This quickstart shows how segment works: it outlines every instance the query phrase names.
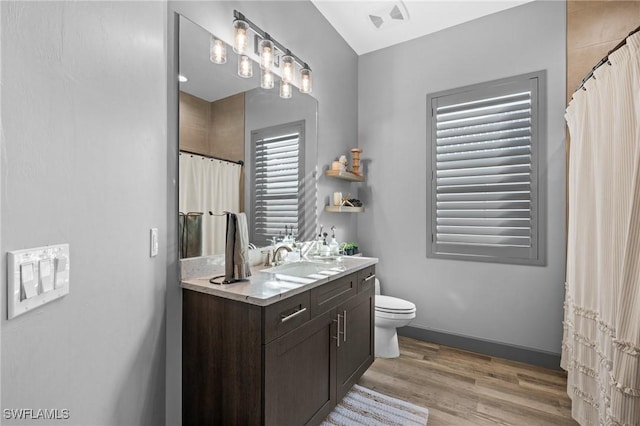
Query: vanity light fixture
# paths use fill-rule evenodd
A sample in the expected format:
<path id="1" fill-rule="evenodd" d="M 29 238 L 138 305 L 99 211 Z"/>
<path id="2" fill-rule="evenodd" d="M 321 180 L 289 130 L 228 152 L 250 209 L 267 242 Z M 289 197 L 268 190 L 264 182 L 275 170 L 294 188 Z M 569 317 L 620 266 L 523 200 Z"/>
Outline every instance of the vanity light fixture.
<path id="1" fill-rule="evenodd" d="M 260 41 L 259 45 L 260 59 L 260 65 L 263 70 L 271 71 L 273 67 L 274 63 L 274 51 L 273 44 L 268 35 L 264 39 Z"/>
<path id="2" fill-rule="evenodd" d="M 227 59 L 226 46 L 225 42 L 212 36 L 210 39 L 210 59 L 213 63 L 218 64 L 225 64 Z"/>
<path id="3" fill-rule="evenodd" d="M 291 83 L 294 81 L 295 71 L 295 62 L 293 56 L 291 56 L 289 51 L 287 51 L 287 55 L 283 56 L 281 61 L 282 65 L 282 80 L 287 83 Z"/>
<path id="4" fill-rule="evenodd" d="M 239 12 L 234 9 L 234 45 L 233 50 L 239 54 L 238 73 L 241 77 L 248 78 L 252 76 L 251 60 L 248 55 L 249 35 L 249 29 L 255 33 L 254 50 L 260 59 L 260 67 L 263 71 L 261 75 L 261 88 L 274 88 L 275 69 L 280 68 L 279 74 L 282 80 L 280 87 L 280 96 L 284 98 L 291 98 L 292 92 L 292 85 L 296 83 L 296 70 L 300 68 L 299 88 L 301 93 L 308 94 L 312 92 L 312 73 L 308 64 L 303 61 L 280 43 L 265 32 Z"/>
<path id="5" fill-rule="evenodd" d="M 312 92 L 312 73 L 307 64 L 305 63 L 302 68 L 300 72 L 300 92 L 303 93 L 308 94 Z"/>
<path id="6" fill-rule="evenodd" d="M 262 71 L 261 69 L 261 88 L 266 89 L 270 89 L 274 88 L 274 86 L 275 80 L 274 75 L 271 71 L 263 69 Z"/>
<path id="7" fill-rule="evenodd" d="M 233 48 L 234 52 L 240 54 L 244 54 L 247 52 L 248 42 L 248 34 L 249 27 L 248 23 L 243 20 L 238 18 L 233 22 L 234 30 L 234 43 Z"/>
<path id="8" fill-rule="evenodd" d="M 245 78 L 251 78 L 253 75 L 253 64 L 251 59 L 246 55 L 238 55 L 238 76 Z"/>
<path id="9" fill-rule="evenodd" d="M 292 96 L 292 87 L 290 83 L 283 80 L 281 80 L 280 85 L 280 89 L 279 96 L 284 99 L 290 99 Z"/>

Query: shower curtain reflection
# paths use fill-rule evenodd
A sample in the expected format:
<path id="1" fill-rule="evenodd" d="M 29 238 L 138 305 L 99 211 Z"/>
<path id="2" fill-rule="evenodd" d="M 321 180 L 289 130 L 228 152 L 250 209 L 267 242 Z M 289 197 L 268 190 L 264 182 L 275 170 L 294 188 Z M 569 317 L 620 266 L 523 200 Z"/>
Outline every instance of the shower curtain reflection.
<path id="1" fill-rule="evenodd" d="M 179 210 L 184 213 L 193 212 L 203 212 L 202 221 L 202 256 L 224 253 L 226 225 L 226 220 L 224 216 L 211 216 L 208 212 L 219 214 L 225 211 L 234 212 L 239 212 L 240 204 L 240 187 L 241 165 L 234 163 L 187 153 L 180 153 L 179 160 Z"/>

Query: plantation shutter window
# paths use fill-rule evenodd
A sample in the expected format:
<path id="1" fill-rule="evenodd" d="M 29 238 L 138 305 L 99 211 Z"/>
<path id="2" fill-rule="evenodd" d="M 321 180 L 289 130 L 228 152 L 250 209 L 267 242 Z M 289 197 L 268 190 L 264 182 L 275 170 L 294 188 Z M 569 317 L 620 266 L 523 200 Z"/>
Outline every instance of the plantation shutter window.
<path id="1" fill-rule="evenodd" d="M 544 73 L 535 73 L 428 96 L 430 119 L 429 139 L 431 154 L 431 216 L 429 257 L 439 257 L 514 263 L 538 264 L 544 261 L 539 209 L 541 194 L 538 178 L 538 159 L 540 148 L 540 86 Z"/>
<path id="2" fill-rule="evenodd" d="M 251 241 L 258 246 L 270 245 L 273 237 L 281 237 L 288 233 L 292 233 L 296 236 L 303 227 L 302 223 L 304 216 L 304 201 L 301 192 L 304 170 L 304 123 L 292 123 L 252 132 L 253 175 L 252 196 L 252 220 Z"/>

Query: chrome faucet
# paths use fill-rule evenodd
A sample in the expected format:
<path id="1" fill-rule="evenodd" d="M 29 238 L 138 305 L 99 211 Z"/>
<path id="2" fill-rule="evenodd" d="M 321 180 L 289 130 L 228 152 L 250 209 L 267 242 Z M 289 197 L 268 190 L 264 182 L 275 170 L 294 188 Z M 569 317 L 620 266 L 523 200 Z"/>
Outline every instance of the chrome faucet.
<path id="1" fill-rule="evenodd" d="M 281 257 L 281 250 L 286 250 L 286 251 L 291 253 L 292 249 L 285 245 L 282 245 L 275 249 L 273 256 L 273 262 L 276 266 L 280 264 L 283 260 Z"/>

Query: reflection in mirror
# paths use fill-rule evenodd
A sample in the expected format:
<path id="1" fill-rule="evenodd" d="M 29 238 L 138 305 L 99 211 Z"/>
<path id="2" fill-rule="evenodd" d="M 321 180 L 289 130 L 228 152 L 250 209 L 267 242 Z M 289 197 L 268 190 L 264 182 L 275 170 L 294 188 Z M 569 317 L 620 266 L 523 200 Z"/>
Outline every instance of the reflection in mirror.
<path id="1" fill-rule="evenodd" d="M 271 243 L 272 239 L 291 234 L 302 240 L 310 239 L 315 233 L 316 223 L 317 101 L 309 95 L 301 94 L 295 87 L 290 99 L 280 99 L 277 78 L 273 89 L 260 89 L 260 65 L 252 60 L 253 75 L 250 79 L 238 76 L 238 58 L 231 47 L 188 19 L 181 17 L 179 30 L 180 74 L 187 79 L 180 83 L 180 122 L 179 207 L 181 214 L 181 257 L 224 254 L 226 222 L 223 212 L 247 212 L 251 242 L 260 247 Z M 219 62 L 221 45 L 226 46 L 226 62 L 222 64 L 213 63 L 214 55 Z M 195 222 L 201 231 L 190 228 Z"/>

